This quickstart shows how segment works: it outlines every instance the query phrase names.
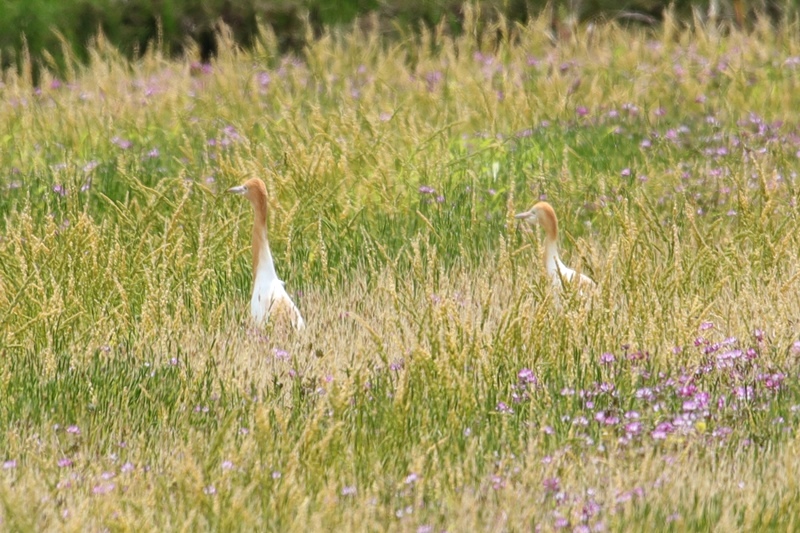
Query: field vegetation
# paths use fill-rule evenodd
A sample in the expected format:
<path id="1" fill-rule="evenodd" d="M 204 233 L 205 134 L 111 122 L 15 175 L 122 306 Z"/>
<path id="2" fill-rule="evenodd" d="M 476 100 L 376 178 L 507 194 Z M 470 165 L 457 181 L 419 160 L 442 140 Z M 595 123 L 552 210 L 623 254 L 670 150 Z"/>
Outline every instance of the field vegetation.
<path id="1" fill-rule="evenodd" d="M 760 23 L 747 32 L 705 25 L 686 31 L 669 17 L 658 30 L 624 29 L 613 23 L 588 25 L 555 39 L 548 19 L 478 25 L 478 14 L 466 7 L 463 33 L 453 38 L 443 26 L 390 43 L 360 26 L 313 37 L 300 55 L 282 55 L 272 30 L 262 27 L 252 50 L 240 50 L 223 30 L 217 59 L 200 68 L 152 49 L 133 62 L 99 37 L 86 65 L 70 62 L 64 76 L 44 71 L 35 85 L 29 68 L 5 70 L 0 87 L 0 520 L 4 530 L 126 530 L 660 531 L 785 531 L 800 528 L 800 381 L 800 183 L 796 171 L 800 154 L 800 44 L 796 22 Z M 268 222 L 277 268 L 309 326 L 299 334 L 281 322 L 259 330 L 249 324 L 251 206 L 223 190 L 256 175 L 270 192 Z M 540 261 L 540 233 L 522 231 L 512 215 L 546 198 L 560 215 L 562 257 L 599 283 L 591 297 L 565 293 L 558 309 Z"/>
<path id="2" fill-rule="evenodd" d="M 464 31 L 466 16 L 462 0 L 262 0 L 172 0 L 168 2 L 145 0 L 3 0 L 0 8 L 0 68 L 18 67 L 32 61 L 34 76 L 38 76 L 40 64 L 60 72 L 73 60 L 85 61 L 89 56 L 90 44 L 100 30 L 111 44 L 127 57 L 137 59 L 152 47 L 169 56 L 186 55 L 189 42 L 197 42 L 196 58 L 205 63 L 217 50 L 215 31 L 221 22 L 226 25 L 236 43 L 249 48 L 257 40 L 259 23 L 268 26 L 274 33 L 280 51 L 298 53 L 324 30 L 354 24 L 366 24 L 370 31 L 384 38 L 395 38 L 442 23 L 449 34 L 456 35 Z M 659 23 L 668 9 L 680 24 L 690 26 L 698 21 L 721 22 L 749 29 L 760 17 L 775 21 L 798 16 L 800 0 L 571 0 L 560 2 L 548 0 L 472 0 L 472 4 L 480 8 L 479 20 L 473 18 L 474 10 L 470 11 L 472 28 L 496 21 L 499 14 L 510 22 L 526 24 L 531 17 L 547 17 L 556 32 L 575 21 L 613 20 L 628 24 L 652 26 Z"/>

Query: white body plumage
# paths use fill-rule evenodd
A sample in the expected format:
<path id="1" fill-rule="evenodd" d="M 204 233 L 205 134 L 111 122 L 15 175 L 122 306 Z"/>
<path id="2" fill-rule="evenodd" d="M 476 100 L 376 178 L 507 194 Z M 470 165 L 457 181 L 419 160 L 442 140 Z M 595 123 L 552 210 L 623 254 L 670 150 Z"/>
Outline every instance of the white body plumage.
<path id="1" fill-rule="evenodd" d="M 299 330 L 305 328 L 305 323 L 299 310 L 285 290 L 284 282 L 278 278 L 268 241 L 266 224 L 267 204 L 266 188 L 262 180 L 255 178 L 251 178 L 242 185 L 230 188 L 227 192 L 246 196 L 253 206 L 255 218 L 253 227 L 252 242 L 253 274 L 253 290 L 251 298 L 251 316 L 254 322 L 259 325 L 266 323 L 274 312 L 282 309 L 288 312 L 291 321 L 295 328 Z"/>
<path id="2" fill-rule="evenodd" d="M 554 287 L 560 289 L 565 285 L 577 284 L 579 290 L 589 289 L 595 286 L 594 281 L 584 274 L 580 274 L 568 267 L 561 261 L 558 251 L 557 241 L 558 237 L 558 224 L 556 215 L 551 205 L 546 202 L 538 202 L 529 210 L 515 215 L 515 218 L 523 220 L 530 224 L 538 224 L 544 229 L 545 235 L 543 262 L 547 273 L 551 280 Z"/>

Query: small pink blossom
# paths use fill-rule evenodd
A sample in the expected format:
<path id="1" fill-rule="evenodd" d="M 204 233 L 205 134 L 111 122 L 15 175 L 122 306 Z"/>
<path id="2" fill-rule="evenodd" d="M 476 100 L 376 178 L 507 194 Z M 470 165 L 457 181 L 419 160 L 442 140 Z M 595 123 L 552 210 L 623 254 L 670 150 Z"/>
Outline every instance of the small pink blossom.
<path id="1" fill-rule="evenodd" d="M 92 492 L 97 495 L 101 495 L 110 493 L 115 487 L 115 483 L 102 483 L 93 487 Z"/>

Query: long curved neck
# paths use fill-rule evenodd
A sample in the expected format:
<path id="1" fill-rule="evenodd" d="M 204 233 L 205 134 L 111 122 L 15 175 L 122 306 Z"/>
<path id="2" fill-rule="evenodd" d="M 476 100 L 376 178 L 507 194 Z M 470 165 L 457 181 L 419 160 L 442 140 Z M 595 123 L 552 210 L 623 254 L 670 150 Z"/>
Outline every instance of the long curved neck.
<path id="1" fill-rule="evenodd" d="M 253 273 L 254 282 L 260 276 L 264 275 L 270 278 L 276 278 L 276 274 L 273 259 L 269 245 L 267 236 L 266 217 L 266 199 L 262 199 L 255 201 L 253 203 L 255 214 L 252 237 Z"/>
<path id="2" fill-rule="evenodd" d="M 543 262 L 547 273 L 551 275 L 558 272 L 560 260 L 557 244 L 557 237 L 547 234 L 544 242 L 544 249 Z"/>
<path id="3" fill-rule="evenodd" d="M 558 230 L 558 222 L 552 210 L 546 210 L 541 218 L 541 224 L 545 232 L 544 251 L 543 261 L 547 272 L 552 275 L 558 271 L 560 264 L 560 259 L 557 246 Z"/>

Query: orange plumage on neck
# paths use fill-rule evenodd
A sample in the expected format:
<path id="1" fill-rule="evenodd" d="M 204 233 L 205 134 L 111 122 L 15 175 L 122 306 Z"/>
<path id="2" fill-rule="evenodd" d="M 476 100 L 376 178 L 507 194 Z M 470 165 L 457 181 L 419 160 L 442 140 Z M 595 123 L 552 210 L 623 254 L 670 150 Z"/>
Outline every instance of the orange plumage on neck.
<path id="1" fill-rule="evenodd" d="M 283 282 L 277 277 L 271 252 L 268 241 L 266 221 L 267 215 L 267 192 L 263 181 L 257 178 L 251 178 L 242 185 L 228 189 L 228 192 L 245 196 L 250 202 L 254 211 L 254 219 L 252 237 L 253 291 L 251 299 L 251 315 L 256 323 L 262 323 L 267 321 L 273 308 L 284 308 L 289 310 L 292 321 L 297 329 L 302 329 L 305 323 L 299 311 L 285 290 Z"/>

